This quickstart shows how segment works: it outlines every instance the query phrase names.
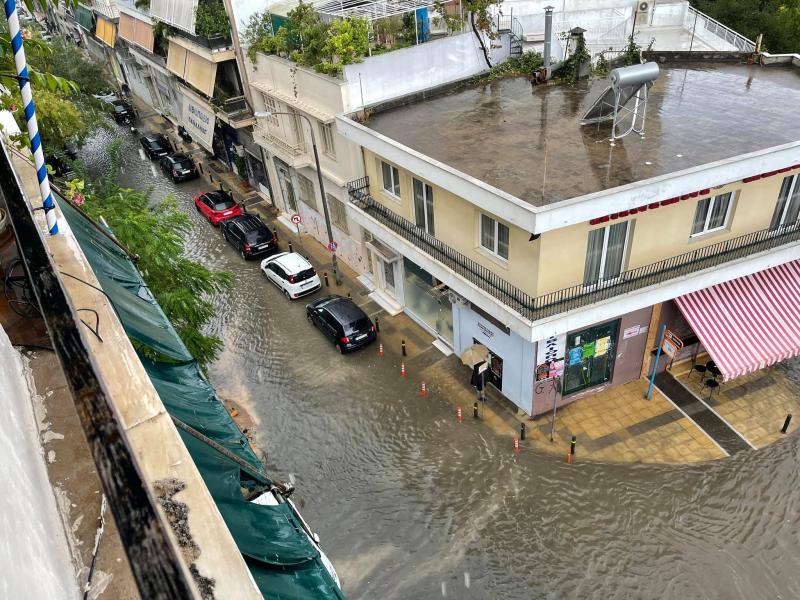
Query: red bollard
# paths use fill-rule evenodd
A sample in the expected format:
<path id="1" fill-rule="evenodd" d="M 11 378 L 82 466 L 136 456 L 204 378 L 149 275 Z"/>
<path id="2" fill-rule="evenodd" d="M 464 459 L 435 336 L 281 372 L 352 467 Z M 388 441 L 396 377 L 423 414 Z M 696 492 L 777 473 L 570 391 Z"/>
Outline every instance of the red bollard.
<path id="1" fill-rule="evenodd" d="M 422 397 L 426 397 L 427 395 L 427 391 L 426 384 L 427 383 L 423 382 L 421 384 L 421 395 Z"/>
<path id="2" fill-rule="evenodd" d="M 404 378 L 406 377 L 406 371 L 404 362 L 401 362 L 401 377 Z"/>
<path id="3" fill-rule="evenodd" d="M 460 406 L 458 407 L 457 408 L 457 419 L 458 423 L 461 423 L 462 421 L 462 410 Z"/>
<path id="4" fill-rule="evenodd" d="M 514 451 L 515 453 L 519 453 L 520 451 L 520 443 L 518 438 L 515 438 L 514 441 Z"/>
<path id="5" fill-rule="evenodd" d="M 384 348 L 382 343 L 379 343 L 379 357 L 384 357 Z"/>
<path id="6" fill-rule="evenodd" d="M 567 454 L 566 459 L 567 464 L 571 464 L 571 456 L 572 456 L 570 452 L 568 450 Z"/>

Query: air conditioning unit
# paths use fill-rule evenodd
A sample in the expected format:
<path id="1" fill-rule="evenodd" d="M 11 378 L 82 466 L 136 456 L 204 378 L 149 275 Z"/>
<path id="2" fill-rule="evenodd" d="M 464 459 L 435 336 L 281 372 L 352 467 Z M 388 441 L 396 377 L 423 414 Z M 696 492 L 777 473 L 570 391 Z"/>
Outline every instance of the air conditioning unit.
<path id="1" fill-rule="evenodd" d="M 652 8 L 653 8 L 651 2 L 643 0 L 641 0 L 637 3 L 636 12 L 636 20 L 637 24 L 648 24 L 650 20 Z"/>

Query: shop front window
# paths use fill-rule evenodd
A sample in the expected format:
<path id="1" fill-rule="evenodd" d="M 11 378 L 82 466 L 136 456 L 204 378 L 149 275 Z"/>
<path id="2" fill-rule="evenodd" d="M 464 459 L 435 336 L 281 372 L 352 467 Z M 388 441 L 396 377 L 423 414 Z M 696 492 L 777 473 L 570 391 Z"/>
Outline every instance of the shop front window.
<path id="1" fill-rule="evenodd" d="M 563 394 L 567 395 L 610 381 L 613 368 L 619 324 L 619 319 L 604 324 L 568 334 L 563 386 Z"/>
<path id="2" fill-rule="evenodd" d="M 453 345 L 453 324 L 452 305 L 449 299 L 446 287 L 438 283 L 432 275 L 405 257 L 403 261 L 404 271 L 403 291 L 406 308 L 435 331 L 444 340 L 449 344 Z"/>

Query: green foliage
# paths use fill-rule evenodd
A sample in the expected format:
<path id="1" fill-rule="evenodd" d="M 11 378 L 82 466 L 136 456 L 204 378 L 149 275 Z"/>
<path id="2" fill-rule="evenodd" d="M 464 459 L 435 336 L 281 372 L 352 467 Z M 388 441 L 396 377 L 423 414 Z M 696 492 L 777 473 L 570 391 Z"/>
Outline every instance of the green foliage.
<path id="1" fill-rule="evenodd" d="M 87 95 L 96 94 L 111 89 L 113 86 L 107 75 L 104 67 L 101 63 L 86 56 L 73 44 L 68 44 L 61 40 L 57 40 L 52 43 L 51 51 L 44 54 L 29 57 L 29 63 L 38 69 L 44 71 L 48 71 L 54 75 L 73 82 L 79 91 Z"/>
<path id="2" fill-rule="evenodd" d="M 368 24 L 365 19 L 353 17 L 337 20 L 330 23 L 323 22 L 315 11 L 312 5 L 302 1 L 287 15 L 288 27 L 281 26 L 272 36 L 264 25 L 269 16 L 265 14 L 253 16 L 248 24 L 249 29 L 246 35 L 249 42 L 248 54 L 253 63 L 257 52 L 285 56 L 302 65 L 314 68 L 320 72 L 336 76 L 342 72 L 342 65 L 357 62 L 365 56 L 369 50 L 368 31 Z"/>
<path id="3" fill-rule="evenodd" d="M 628 43 L 624 50 L 625 54 L 625 63 L 627 66 L 632 65 L 639 62 L 641 47 L 635 40 L 632 33 L 628 38 Z"/>
<path id="4" fill-rule="evenodd" d="M 332 64 L 337 58 L 340 63 L 344 65 L 353 63 L 367 54 L 369 49 L 368 36 L 368 23 L 364 18 L 348 17 L 333 21 L 329 26 L 323 47 L 323 52 Z"/>
<path id="5" fill-rule="evenodd" d="M 44 147 L 50 152 L 62 149 L 71 141 L 84 138 L 88 129 L 81 112 L 75 103 L 59 94 L 46 90 L 38 90 L 33 93 L 38 125 Z M 13 113 L 21 130 L 25 131 L 25 121 L 24 112 L 21 104 L 16 104 L 16 109 Z"/>
<path id="6" fill-rule="evenodd" d="M 197 5 L 195 25 L 195 31 L 198 36 L 209 38 L 221 36 L 229 37 L 231 29 L 229 19 L 222 0 L 201 0 Z"/>
<path id="7" fill-rule="evenodd" d="M 171 196 L 154 203 L 149 193 L 120 187 L 117 182 L 119 163 L 119 145 L 111 149 L 113 166 L 99 179 L 87 182 L 84 191 L 85 202 L 81 208 L 95 219 L 104 218 L 120 241 L 139 257 L 138 266 L 144 280 L 194 358 L 203 366 L 214 360 L 223 343 L 218 338 L 203 334 L 202 330 L 215 313 L 210 297 L 229 288 L 232 282 L 228 273 L 211 271 L 198 263 L 184 257 L 184 239 L 190 225 L 188 215 L 179 210 L 175 197 Z"/>
<path id="8" fill-rule="evenodd" d="M 251 45 L 256 44 L 264 38 L 271 37 L 274 35 L 270 13 L 267 11 L 251 15 L 243 29 L 242 38 L 246 45 Z"/>
<path id="9" fill-rule="evenodd" d="M 505 61 L 494 66 L 487 74 L 476 79 L 476 81 L 492 81 L 505 78 L 523 76 L 532 77 L 535 72 L 543 66 L 543 58 L 540 53 L 532 52 L 525 52 L 518 56 L 511 56 Z"/>
<path id="10" fill-rule="evenodd" d="M 134 4 L 137 9 L 145 11 L 149 11 L 150 7 L 150 0 L 135 0 Z"/>
<path id="11" fill-rule="evenodd" d="M 581 69 L 583 65 L 591 62 L 591 55 L 586 47 L 585 40 L 583 35 L 579 35 L 576 40 L 575 50 L 562 65 L 560 70 L 560 74 L 563 79 L 569 82 L 574 83 L 578 80 L 581 74 Z M 631 35 L 631 44 L 633 42 Z"/>
<path id="12" fill-rule="evenodd" d="M 491 33 L 492 29 L 492 20 L 489 11 L 490 6 L 500 3 L 497 0 L 464 0 L 464 8 L 474 16 L 474 24 L 477 29 L 486 33 Z"/>
<path id="13" fill-rule="evenodd" d="M 695 0 L 691 3 L 701 10 L 744 36 L 754 40 L 759 33 L 763 34 L 763 49 L 775 53 L 795 53 L 800 47 L 800 0 Z"/>

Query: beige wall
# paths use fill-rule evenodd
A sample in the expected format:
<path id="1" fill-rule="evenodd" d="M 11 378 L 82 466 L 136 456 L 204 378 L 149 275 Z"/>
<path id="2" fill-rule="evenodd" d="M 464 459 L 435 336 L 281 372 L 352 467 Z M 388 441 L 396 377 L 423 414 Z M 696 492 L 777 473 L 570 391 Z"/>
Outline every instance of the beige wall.
<path id="1" fill-rule="evenodd" d="M 501 220 L 509 229 L 509 261 L 494 256 L 480 248 L 479 235 L 480 209 L 440 187 L 433 186 L 435 237 L 490 270 L 528 294 L 537 295 L 539 241 L 529 242 L 530 233 Z M 400 168 L 401 196 L 399 200 L 383 191 L 382 178 L 379 165 L 380 158 L 364 149 L 365 170 L 370 179 L 371 193 L 374 199 L 410 221 L 414 222 L 412 184 L 413 174 Z"/>
<path id="2" fill-rule="evenodd" d="M 433 185 L 436 238 L 493 271 L 520 289 L 532 295 L 542 295 L 582 283 L 589 231 L 620 222 L 631 221 L 628 248 L 624 268 L 629 270 L 769 227 L 783 179 L 796 171 L 748 183 L 739 182 L 714 189 L 711 193 L 596 225 L 584 223 L 544 233 L 538 241 L 529 242 L 530 233 L 510 225 L 509 261 L 493 259 L 481 250 L 478 237 L 480 212 L 475 206 L 443 189 Z M 414 221 L 412 182 L 413 174 L 400 169 L 401 199 L 397 200 L 383 190 L 378 156 L 364 149 L 365 170 L 370 179 L 373 198 L 410 221 Z M 698 201 L 705 197 L 734 191 L 733 203 L 726 227 L 722 230 L 694 237 L 689 237 Z"/>
<path id="3" fill-rule="evenodd" d="M 618 220 L 591 226 L 588 222 L 545 233 L 541 239 L 541 263 L 549 265 L 558 265 L 558 268 L 543 268 L 539 270 L 539 293 L 544 294 L 582 283 L 589 231 L 627 220 L 632 222 L 625 268 L 630 269 L 639 267 L 752 232 L 768 228 L 784 176 L 790 174 L 783 174 L 745 184 L 740 182 L 721 187 L 708 194 Z M 689 238 L 697 204 L 702 197 L 729 192 L 736 192 L 727 226 L 724 230 Z"/>

